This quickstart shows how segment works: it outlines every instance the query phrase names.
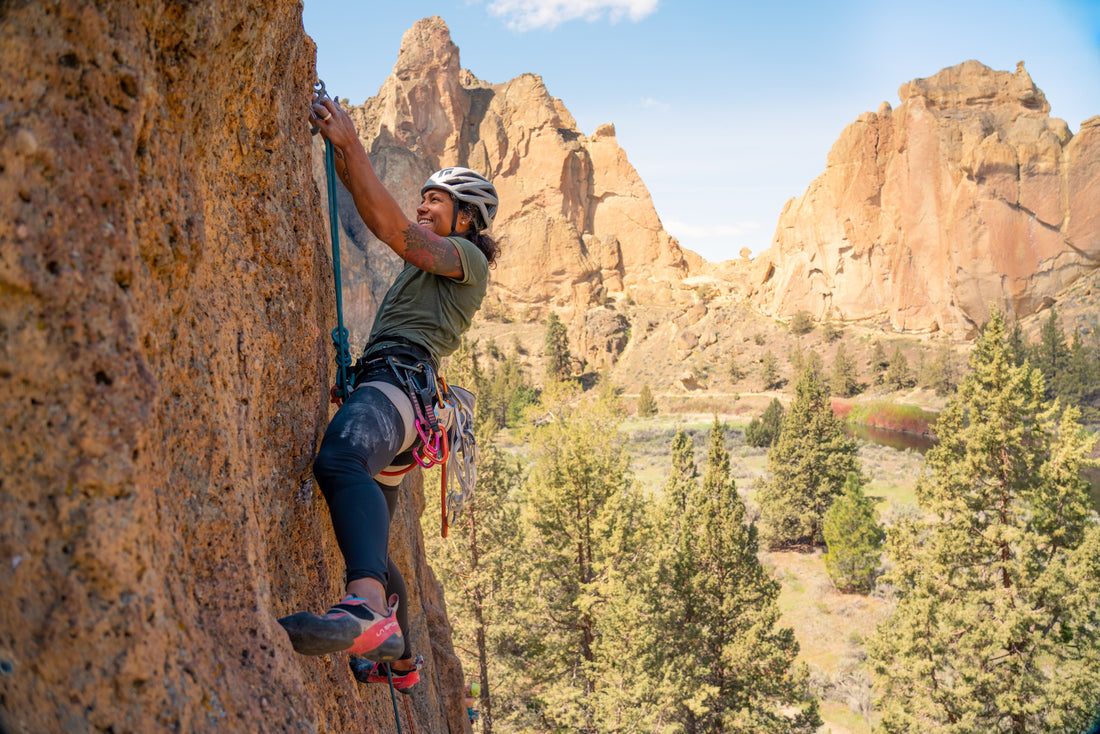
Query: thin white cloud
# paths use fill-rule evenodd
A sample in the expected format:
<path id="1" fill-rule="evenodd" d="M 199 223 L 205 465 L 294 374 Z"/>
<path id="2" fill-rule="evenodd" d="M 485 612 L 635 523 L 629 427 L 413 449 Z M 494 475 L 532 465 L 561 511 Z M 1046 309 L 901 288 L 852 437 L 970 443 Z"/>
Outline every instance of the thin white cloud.
<path id="1" fill-rule="evenodd" d="M 591 22 L 607 17 L 613 24 L 627 17 L 632 21 L 639 21 L 656 10 L 659 0 L 491 0 L 488 11 L 493 15 L 503 18 L 508 26 L 515 30 L 524 31 L 538 28 L 551 29 L 564 22 L 579 19 Z"/>
<path id="2" fill-rule="evenodd" d="M 642 108 L 655 109 L 661 111 L 667 111 L 671 109 L 670 105 L 669 105 L 651 97 L 646 97 L 641 100 Z"/>

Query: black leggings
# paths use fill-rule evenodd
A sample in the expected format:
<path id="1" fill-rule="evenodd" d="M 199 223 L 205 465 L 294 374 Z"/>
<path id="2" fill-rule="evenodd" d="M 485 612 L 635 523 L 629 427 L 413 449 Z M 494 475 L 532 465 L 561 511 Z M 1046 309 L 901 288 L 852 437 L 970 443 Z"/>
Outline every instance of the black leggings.
<path id="1" fill-rule="evenodd" d="M 346 564 L 347 583 L 364 578 L 373 578 L 384 586 L 387 597 L 396 593 L 400 600 L 397 616 L 405 638 L 404 658 L 411 657 L 407 603 L 407 591 L 401 574 L 388 555 L 389 526 L 397 505 L 399 489 L 378 484 L 372 477 L 388 466 L 399 451 L 405 435 L 405 426 L 398 410 L 384 393 L 374 387 L 363 386 L 353 392 L 337 412 L 327 428 L 312 470 L 328 504 L 336 538 Z"/>

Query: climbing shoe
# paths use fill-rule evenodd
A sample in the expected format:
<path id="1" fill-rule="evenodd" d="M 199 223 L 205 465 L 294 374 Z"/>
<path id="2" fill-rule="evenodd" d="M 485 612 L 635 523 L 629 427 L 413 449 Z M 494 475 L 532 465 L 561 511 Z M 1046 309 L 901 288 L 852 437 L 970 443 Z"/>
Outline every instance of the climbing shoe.
<path id="1" fill-rule="evenodd" d="M 369 607 L 363 599 L 348 594 L 339 604 L 330 608 L 323 617 L 307 612 L 300 612 L 277 620 L 286 630 L 296 652 L 307 655 L 319 655 L 345 651 L 381 662 L 396 660 L 404 650 L 404 640 L 396 615 L 398 596 L 390 596 L 388 613 L 384 616 Z"/>
<path id="2" fill-rule="evenodd" d="M 362 683 L 389 683 L 386 669 L 387 663 L 374 662 L 363 658 L 354 657 L 350 658 L 350 666 L 355 678 Z M 390 668 L 394 690 L 405 692 L 420 681 L 419 671 L 423 664 L 423 656 L 418 656 L 412 668 L 406 671 Z"/>

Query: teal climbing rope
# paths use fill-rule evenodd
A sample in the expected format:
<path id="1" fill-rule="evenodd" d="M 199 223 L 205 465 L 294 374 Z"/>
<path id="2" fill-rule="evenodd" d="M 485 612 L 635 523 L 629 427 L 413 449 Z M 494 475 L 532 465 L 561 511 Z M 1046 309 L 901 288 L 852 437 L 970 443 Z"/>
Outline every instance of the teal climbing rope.
<path id="1" fill-rule="evenodd" d="M 396 725 L 398 734 L 402 734 L 402 730 L 400 721 L 400 717 L 397 706 L 395 689 L 390 665 L 388 663 L 384 665 L 386 671 L 388 680 Z"/>
<path id="2" fill-rule="evenodd" d="M 325 159 L 326 181 L 332 249 L 337 318 L 337 326 L 332 332 L 333 344 L 336 352 L 337 380 L 332 390 L 333 401 L 339 404 L 350 395 L 352 386 L 350 368 L 352 364 L 349 341 L 349 333 L 343 322 L 342 295 L 342 285 L 339 246 L 339 216 L 337 195 L 334 146 L 326 137 L 325 142 Z M 398 734 L 402 734 L 400 719 L 390 665 L 385 665 Z M 328 96 L 323 81 L 319 80 L 313 87 L 318 99 Z"/>
<path id="3" fill-rule="evenodd" d="M 333 402 L 340 404 L 350 395 L 352 378 L 350 368 L 352 364 L 348 330 L 344 325 L 342 303 L 342 286 L 339 245 L 339 234 L 340 224 L 338 206 L 334 146 L 326 137 L 325 142 L 325 163 L 327 192 L 336 302 L 337 326 L 332 332 L 332 339 L 336 354 L 335 359 L 337 370 L 336 384 L 331 390 Z M 314 87 L 319 100 L 327 95 L 323 81 L 318 80 Z"/>

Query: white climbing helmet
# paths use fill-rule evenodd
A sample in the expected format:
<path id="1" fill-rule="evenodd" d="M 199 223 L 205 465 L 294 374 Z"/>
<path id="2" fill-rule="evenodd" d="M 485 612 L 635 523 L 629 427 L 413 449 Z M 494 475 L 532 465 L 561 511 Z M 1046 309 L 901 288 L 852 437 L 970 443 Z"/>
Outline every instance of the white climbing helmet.
<path id="1" fill-rule="evenodd" d="M 487 229 L 492 225 L 498 206 L 498 197 L 495 187 L 482 175 L 468 168 L 462 167 L 449 167 L 433 173 L 421 189 L 421 196 L 429 189 L 440 189 L 446 191 L 459 201 L 474 204 L 478 210 L 482 220 L 478 229 Z"/>

